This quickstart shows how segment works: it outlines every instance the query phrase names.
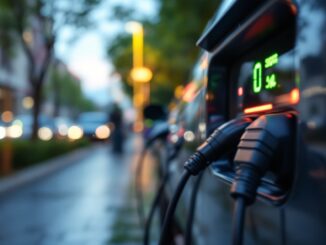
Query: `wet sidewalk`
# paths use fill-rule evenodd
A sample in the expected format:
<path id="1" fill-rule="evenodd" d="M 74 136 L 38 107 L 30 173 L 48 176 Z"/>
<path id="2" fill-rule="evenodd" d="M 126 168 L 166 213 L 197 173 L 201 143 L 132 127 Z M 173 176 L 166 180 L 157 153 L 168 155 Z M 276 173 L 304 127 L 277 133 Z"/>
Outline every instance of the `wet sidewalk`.
<path id="1" fill-rule="evenodd" d="M 77 161 L 54 173 L 0 197 L 0 244 L 7 245 L 36 245 L 59 244 L 68 245 L 76 244 L 80 245 L 89 244 L 93 245 L 104 244 L 136 245 L 141 244 L 142 232 L 136 215 L 133 191 L 133 178 L 134 164 L 139 154 L 142 143 L 138 137 L 128 140 L 125 154 L 121 156 L 113 155 L 108 145 L 98 145 L 87 155 Z"/>

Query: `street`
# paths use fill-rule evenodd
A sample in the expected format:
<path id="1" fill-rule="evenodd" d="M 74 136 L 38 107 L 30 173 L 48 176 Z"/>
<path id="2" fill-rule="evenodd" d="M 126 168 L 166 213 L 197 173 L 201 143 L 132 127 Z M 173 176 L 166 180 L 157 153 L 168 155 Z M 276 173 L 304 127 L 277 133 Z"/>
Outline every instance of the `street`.
<path id="1" fill-rule="evenodd" d="M 92 152 L 79 162 L 74 163 L 44 178 L 24 187 L 1 196 L 0 201 L 0 244 L 6 245 L 17 244 L 31 245 L 64 244 L 76 244 L 80 245 L 87 244 L 112 244 L 112 237 L 116 231 L 113 231 L 119 210 L 133 208 L 126 204 L 133 179 L 132 173 L 133 169 L 132 165 L 136 160 L 137 155 L 143 143 L 137 138 L 128 142 L 125 154 L 121 156 L 115 156 L 108 145 L 97 145 Z M 137 227 L 137 218 L 134 214 L 131 218 L 135 223 L 133 227 Z"/>

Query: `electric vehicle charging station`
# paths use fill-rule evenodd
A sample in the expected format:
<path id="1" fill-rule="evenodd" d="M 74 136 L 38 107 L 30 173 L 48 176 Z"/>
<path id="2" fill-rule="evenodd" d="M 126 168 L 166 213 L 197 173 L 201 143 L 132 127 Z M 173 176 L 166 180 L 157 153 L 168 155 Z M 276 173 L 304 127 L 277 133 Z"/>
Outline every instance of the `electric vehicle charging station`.
<path id="1" fill-rule="evenodd" d="M 298 113 L 297 106 L 299 102 L 299 86 L 298 68 L 296 68 L 295 49 L 297 6 L 293 3 L 281 1 L 266 1 L 257 5 L 252 14 L 244 21 L 242 25 L 223 38 L 213 51 L 210 65 L 225 70 L 226 91 L 228 112 L 227 118 L 248 117 L 257 118 L 262 115 L 281 113 L 290 120 L 298 122 Z M 286 199 L 294 179 L 295 146 L 284 155 L 284 164 L 280 164 L 279 169 L 268 173 L 263 180 L 258 192 L 259 196 L 275 204 L 280 204 Z M 229 167 L 213 164 L 211 169 L 214 174 L 227 183 L 233 183 L 235 170 L 231 159 Z M 213 28 L 231 29 L 224 25 L 232 25 L 232 23 L 220 21 Z M 199 45 L 211 49 L 207 44 L 206 38 L 210 38 L 211 32 L 199 41 Z M 288 144 L 295 145 L 295 135 L 294 131 Z M 297 123 L 293 123 L 291 130 L 296 131 Z M 229 14 L 238 7 L 236 2 Z"/>
<path id="2" fill-rule="evenodd" d="M 264 151 L 265 162 L 269 162 L 259 179 L 253 200 L 253 204 L 246 215 L 244 244 L 324 244 L 326 240 L 326 173 L 326 95 L 325 90 L 326 82 L 326 38 L 324 34 L 326 23 L 326 4 L 321 0 L 303 1 L 274 0 L 270 1 L 247 0 L 249 1 L 233 1 L 219 14 L 197 44 L 209 53 L 208 79 L 206 95 L 206 126 L 207 130 L 218 118 L 223 118 L 227 121 L 237 118 L 249 118 L 254 121 L 242 135 L 239 146 L 233 148 L 223 160 L 215 160 L 211 163 L 210 170 L 215 179 L 209 176 L 208 184 L 203 183 L 202 189 L 199 193 L 193 237 L 198 244 L 230 244 L 232 239 L 232 210 L 233 202 L 230 196 L 230 186 L 234 191 L 238 176 L 236 164 L 241 163 L 251 164 L 253 160 L 245 151 L 254 149 L 257 155 Z M 250 133 L 266 129 L 266 135 L 272 134 L 275 140 L 267 139 Z M 210 191 L 215 188 L 216 193 L 204 194 L 208 187 Z M 281 122 L 273 119 L 281 118 Z"/>

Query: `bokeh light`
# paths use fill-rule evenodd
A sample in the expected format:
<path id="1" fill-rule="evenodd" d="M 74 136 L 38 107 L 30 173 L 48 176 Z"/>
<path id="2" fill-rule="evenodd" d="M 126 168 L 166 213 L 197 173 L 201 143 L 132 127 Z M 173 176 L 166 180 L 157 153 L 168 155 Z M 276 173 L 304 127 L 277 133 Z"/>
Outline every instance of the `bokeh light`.
<path id="1" fill-rule="evenodd" d="M 184 133 L 184 137 L 185 141 L 190 142 L 194 141 L 195 137 L 195 134 L 191 131 L 187 131 Z"/>
<path id="2" fill-rule="evenodd" d="M 22 136 L 23 134 L 23 130 L 21 126 L 19 125 L 15 125 L 15 124 L 13 125 L 9 127 L 8 126 L 7 133 L 8 137 L 13 138 L 18 138 Z"/>
<path id="3" fill-rule="evenodd" d="M 68 130 L 68 137 L 72 140 L 77 140 L 82 138 L 83 136 L 83 131 L 80 127 L 76 126 L 71 126 Z"/>
<path id="4" fill-rule="evenodd" d="M 12 121 L 13 119 L 13 113 L 10 111 L 4 111 L 1 115 L 1 117 L 2 121 L 8 123 Z"/>
<path id="5" fill-rule="evenodd" d="M 68 134 L 68 126 L 64 124 L 62 124 L 58 126 L 58 131 L 59 135 L 63 136 L 67 136 Z"/>
<path id="6" fill-rule="evenodd" d="M 24 97 L 22 101 L 22 104 L 25 109 L 30 109 L 34 106 L 34 102 L 33 98 L 28 96 L 29 97 Z"/>
<path id="7" fill-rule="evenodd" d="M 52 139 L 53 137 L 53 133 L 51 129 L 47 127 L 41 127 L 38 131 L 38 136 L 41 140 L 46 141 L 48 141 Z"/>
<path id="8" fill-rule="evenodd" d="M 6 131 L 5 127 L 0 126 L 0 139 L 4 139 L 6 136 Z"/>
<path id="9" fill-rule="evenodd" d="M 99 126 L 96 130 L 95 134 L 98 139 L 105 139 L 109 138 L 111 131 L 110 133 L 110 129 L 109 127 L 105 125 L 100 125 L 102 126 Z"/>

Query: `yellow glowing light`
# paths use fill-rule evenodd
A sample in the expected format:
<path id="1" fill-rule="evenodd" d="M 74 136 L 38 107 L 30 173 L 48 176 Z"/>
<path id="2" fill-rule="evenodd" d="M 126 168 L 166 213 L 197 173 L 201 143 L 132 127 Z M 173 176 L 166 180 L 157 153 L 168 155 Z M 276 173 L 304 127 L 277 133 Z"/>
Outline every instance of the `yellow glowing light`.
<path id="1" fill-rule="evenodd" d="M 261 112 L 266 111 L 273 109 L 273 105 L 271 104 L 265 104 L 267 105 L 263 105 L 249 108 L 244 109 L 244 113 L 248 114 L 251 113 Z"/>
<path id="2" fill-rule="evenodd" d="M 152 79 L 153 75 L 150 69 L 149 69 L 145 67 L 137 67 L 132 69 L 130 75 L 133 81 L 137 82 L 146 83 L 150 81 Z"/>
<path id="3" fill-rule="evenodd" d="M 68 130 L 68 137 L 72 140 L 77 140 L 82 138 L 83 136 L 83 131 L 80 127 L 76 126 L 71 126 Z"/>
<path id="4" fill-rule="evenodd" d="M 33 98 L 28 96 L 29 97 L 24 97 L 22 101 L 22 104 L 25 109 L 30 109 L 34 106 L 34 102 Z"/>
<path id="5" fill-rule="evenodd" d="M 8 130 L 7 133 L 8 137 L 13 138 L 18 138 L 22 136 L 23 132 L 23 130 L 21 126 L 17 125 L 13 125 L 9 127 L 8 126 Z"/>
<path id="6" fill-rule="evenodd" d="M 0 139 L 4 139 L 6 136 L 6 131 L 5 127 L 0 126 Z"/>
<path id="7" fill-rule="evenodd" d="M 296 88 L 292 90 L 290 96 L 291 96 L 290 99 L 292 104 L 297 104 L 299 102 L 300 98 L 300 94 L 299 89 Z"/>
<path id="8" fill-rule="evenodd" d="M 195 140 L 195 134 L 191 131 L 186 131 L 184 134 L 184 138 L 187 142 L 191 142 Z"/>
<path id="9" fill-rule="evenodd" d="M 145 99 L 143 94 L 139 93 L 141 94 L 136 94 L 134 97 L 134 103 L 135 107 L 141 107 L 143 105 L 144 101 L 144 99 Z"/>
<path id="10" fill-rule="evenodd" d="M 125 26 L 126 31 L 133 34 L 133 44 L 132 42 L 133 48 L 133 66 L 136 67 L 142 67 L 143 65 L 143 27 L 141 23 L 133 21 L 129 21 L 131 22 L 127 22 Z"/>
<path id="11" fill-rule="evenodd" d="M 95 134 L 98 139 L 105 139 L 109 138 L 111 132 L 109 127 L 105 125 L 101 125 L 103 126 L 100 126 L 96 129 Z"/>
<path id="12" fill-rule="evenodd" d="M 43 127 L 39 129 L 38 132 L 38 136 L 41 140 L 46 141 L 48 141 L 52 139 L 53 135 L 53 133 L 51 129 L 47 127 Z"/>
<path id="13" fill-rule="evenodd" d="M 191 102 L 195 98 L 198 93 L 198 87 L 196 83 L 192 81 L 193 82 L 191 82 L 185 87 L 183 97 L 182 99 L 186 102 Z"/>
<path id="14" fill-rule="evenodd" d="M 10 122 L 13 120 L 13 113 L 10 111 L 4 111 L 1 116 L 2 121 L 5 122 L 9 123 Z"/>
<path id="15" fill-rule="evenodd" d="M 179 99 L 183 96 L 184 86 L 180 85 L 176 87 L 174 91 L 174 96 L 178 99 Z"/>

